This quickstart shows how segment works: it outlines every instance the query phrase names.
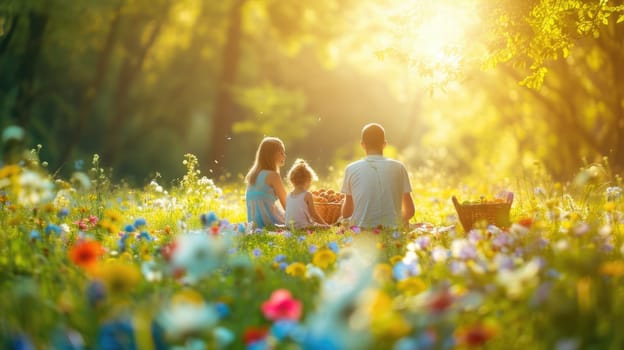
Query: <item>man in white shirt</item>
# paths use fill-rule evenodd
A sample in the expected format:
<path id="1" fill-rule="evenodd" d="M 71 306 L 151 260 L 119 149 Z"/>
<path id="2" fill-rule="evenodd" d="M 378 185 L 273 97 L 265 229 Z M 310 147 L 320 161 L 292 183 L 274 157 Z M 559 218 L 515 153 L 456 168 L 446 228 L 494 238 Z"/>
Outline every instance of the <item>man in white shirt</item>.
<path id="1" fill-rule="evenodd" d="M 386 145 L 385 132 L 382 126 L 376 123 L 364 125 L 361 135 L 361 144 L 366 154 L 365 158 L 349 164 L 346 169 L 341 192 L 345 193 L 345 200 L 342 207 L 342 217 L 348 219 L 351 224 L 364 228 L 387 227 L 385 228 L 408 227 L 409 221 L 415 212 L 414 204 L 411 195 L 411 187 L 406 168 L 402 162 L 382 156 Z"/>

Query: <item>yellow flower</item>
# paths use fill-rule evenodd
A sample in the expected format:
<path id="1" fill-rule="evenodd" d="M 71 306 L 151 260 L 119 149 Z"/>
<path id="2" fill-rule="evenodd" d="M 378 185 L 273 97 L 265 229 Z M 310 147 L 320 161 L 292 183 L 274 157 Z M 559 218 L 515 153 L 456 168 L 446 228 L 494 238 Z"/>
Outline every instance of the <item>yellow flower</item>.
<path id="1" fill-rule="evenodd" d="M 111 222 L 119 222 L 123 219 L 122 218 L 121 214 L 117 211 L 112 209 L 109 209 L 105 211 L 104 216 L 108 218 Z"/>
<path id="2" fill-rule="evenodd" d="M 402 292 L 409 295 L 415 295 L 421 292 L 426 289 L 426 285 L 420 278 L 416 277 L 409 277 L 397 283 L 397 288 Z"/>
<path id="3" fill-rule="evenodd" d="M 383 283 L 388 282 L 392 279 L 392 268 L 389 264 L 381 263 L 382 264 L 377 264 L 374 269 L 373 276 L 375 280 L 379 283 Z"/>
<path id="4" fill-rule="evenodd" d="M 306 271 L 306 267 L 303 263 L 297 262 L 295 262 L 286 267 L 286 273 L 292 276 L 298 277 L 302 277 L 305 276 Z"/>
<path id="5" fill-rule="evenodd" d="M 21 172 L 21 168 L 17 165 L 8 165 L 1 168 L 0 169 L 0 179 L 5 178 L 13 177 L 17 175 Z"/>
<path id="6" fill-rule="evenodd" d="M 403 257 L 399 255 L 396 255 L 390 258 L 390 264 L 394 266 L 397 263 L 401 261 L 402 261 Z"/>
<path id="7" fill-rule="evenodd" d="M 610 201 L 610 202 L 605 203 L 604 207 L 605 211 L 606 211 L 610 212 L 615 210 L 615 203 Z"/>
<path id="8" fill-rule="evenodd" d="M 379 291 L 373 291 L 370 309 L 372 331 L 376 334 L 383 337 L 398 338 L 406 335 L 410 332 L 411 328 L 402 315 L 398 313 L 393 309 L 392 300 L 386 293 Z"/>
<path id="9" fill-rule="evenodd" d="M 99 265 L 94 275 L 103 282 L 107 288 L 107 291 L 113 295 L 118 294 L 123 294 L 132 291 L 141 281 L 141 274 L 139 270 L 135 265 L 119 261 L 108 261 L 100 265 Z"/>
<path id="10" fill-rule="evenodd" d="M 203 305 L 205 302 L 201 294 L 194 290 L 190 289 L 186 289 L 179 292 L 174 295 L 171 300 L 171 304 L 182 304 L 182 303 L 198 305 Z"/>
<path id="11" fill-rule="evenodd" d="M 315 254 L 313 258 L 313 264 L 323 269 L 334 263 L 336 260 L 336 255 L 332 250 L 328 249 L 319 249 Z"/>
<path id="12" fill-rule="evenodd" d="M 604 275 L 610 276 L 617 277 L 624 275 L 624 261 L 620 260 L 616 260 L 614 261 L 604 262 L 600 267 L 600 273 Z"/>

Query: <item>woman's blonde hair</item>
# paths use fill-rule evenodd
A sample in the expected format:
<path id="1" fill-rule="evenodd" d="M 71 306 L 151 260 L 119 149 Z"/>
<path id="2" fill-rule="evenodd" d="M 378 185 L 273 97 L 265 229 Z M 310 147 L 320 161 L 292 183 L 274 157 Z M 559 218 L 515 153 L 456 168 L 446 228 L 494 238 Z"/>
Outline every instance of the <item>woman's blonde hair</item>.
<path id="1" fill-rule="evenodd" d="M 316 174 L 312 168 L 302 159 L 296 159 L 288 173 L 288 178 L 293 185 L 295 186 L 303 184 L 307 181 L 317 180 L 318 178 Z"/>
<path id="2" fill-rule="evenodd" d="M 248 172 L 245 178 L 246 182 L 251 185 L 254 185 L 258 175 L 261 170 L 271 170 L 279 173 L 279 168 L 275 161 L 275 154 L 284 149 L 283 143 L 279 138 L 273 137 L 265 137 L 260 143 L 256 152 L 254 164 L 253 165 Z"/>

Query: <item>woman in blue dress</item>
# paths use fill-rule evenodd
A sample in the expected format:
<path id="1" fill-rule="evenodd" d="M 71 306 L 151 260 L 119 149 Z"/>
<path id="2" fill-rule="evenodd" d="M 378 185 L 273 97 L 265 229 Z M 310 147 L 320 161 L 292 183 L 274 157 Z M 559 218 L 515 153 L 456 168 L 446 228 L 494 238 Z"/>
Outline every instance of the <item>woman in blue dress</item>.
<path id="1" fill-rule="evenodd" d="M 261 142 L 257 150 L 254 163 L 245 178 L 247 184 L 246 193 L 247 221 L 253 223 L 256 228 L 263 228 L 267 226 L 284 224 L 284 211 L 286 199 L 286 191 L 279 173 L 279 168 L 284 165 L 286 156 L 285 149 L 283 143 L 279 138 L 271 137 L 265 137 Z M 281 206 L 277 204 L 278 199 Z"/>

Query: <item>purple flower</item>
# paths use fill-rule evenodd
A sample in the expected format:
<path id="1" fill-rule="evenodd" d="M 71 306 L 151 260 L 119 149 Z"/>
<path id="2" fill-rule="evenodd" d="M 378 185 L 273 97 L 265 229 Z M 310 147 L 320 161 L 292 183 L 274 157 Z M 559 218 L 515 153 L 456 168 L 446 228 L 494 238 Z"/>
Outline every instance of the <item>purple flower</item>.
<path id="1" fill-rule="evenodd" d="M 253 255 L 257 257 L 259 257 L 262 253 L 262 252 L 259 248 L 255 248 L 253 251 Z"/>
<path id="2" fill-rule="evenodd" d="M 315 253 L 317 251 L 317 247 L 316 246 L 312 244 L 312 245 L 309 246 L 309 252 L 311 253 Z"/>

